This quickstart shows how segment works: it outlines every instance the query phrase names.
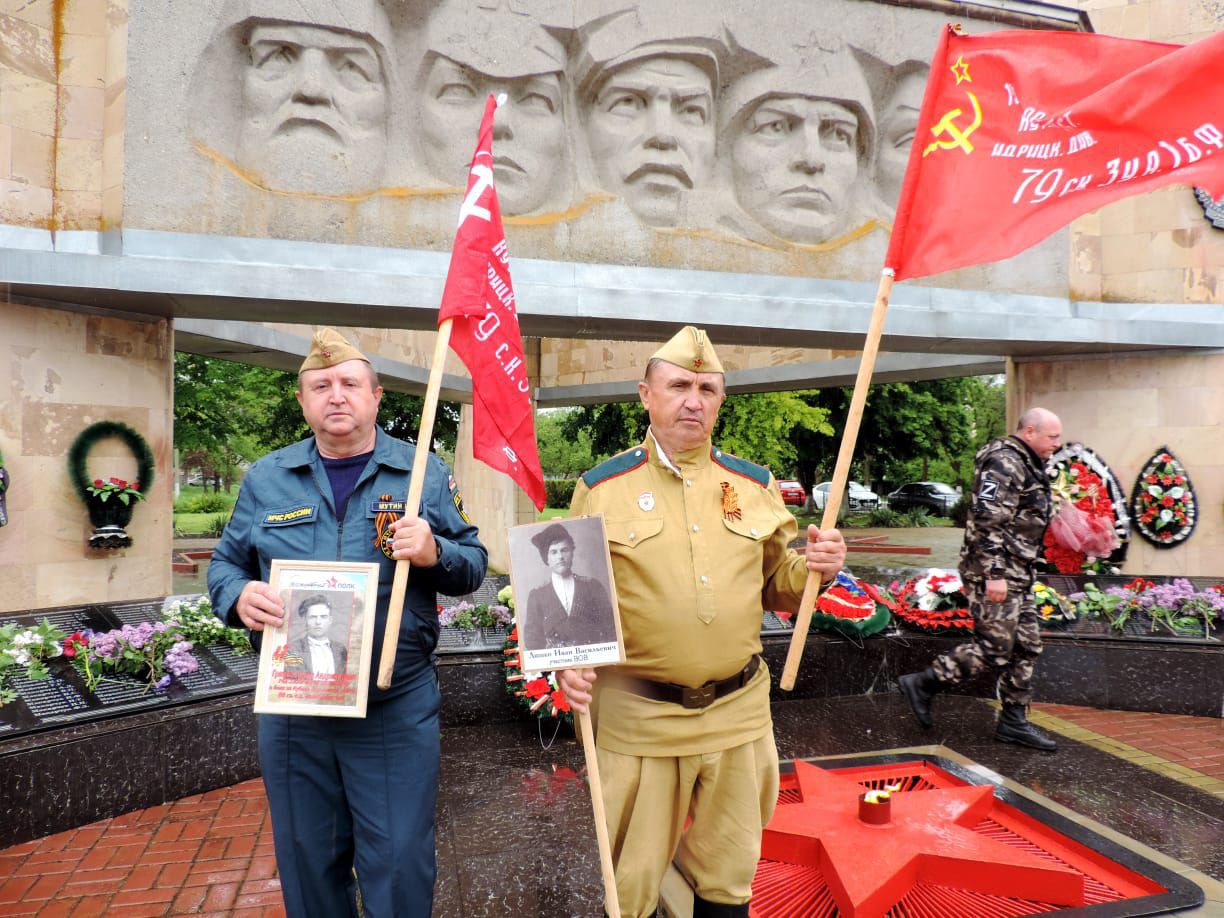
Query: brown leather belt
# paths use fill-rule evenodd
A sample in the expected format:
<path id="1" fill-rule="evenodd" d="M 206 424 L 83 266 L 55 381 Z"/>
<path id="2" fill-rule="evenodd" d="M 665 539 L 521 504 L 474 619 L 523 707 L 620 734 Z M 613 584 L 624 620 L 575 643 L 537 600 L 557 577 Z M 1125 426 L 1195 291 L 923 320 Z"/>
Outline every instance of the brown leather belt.
<path id="1" fill-rule="evenodd" d="M 674 703 L 690 709 L 701 709 L 707 707 L 717 699 L 723 697 L 745 686 L 755 674 L 761 663 L 760 655 L 753 655 L 745 667 L 733 675 L 721 680 L 712 680 L 696 688 L 633 677 L 618 677 L 617 685 L 635 694 L 653 700 Z"/>

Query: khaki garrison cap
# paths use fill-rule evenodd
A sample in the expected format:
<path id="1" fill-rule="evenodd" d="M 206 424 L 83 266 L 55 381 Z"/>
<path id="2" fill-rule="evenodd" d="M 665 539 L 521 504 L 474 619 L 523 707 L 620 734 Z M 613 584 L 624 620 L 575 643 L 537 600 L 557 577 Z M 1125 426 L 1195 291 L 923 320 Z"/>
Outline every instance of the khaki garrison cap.
<path id="1" fill-rule="evenodd" d="M 651 359 L 659 359 L 694 372 L 715 373 L 725 373 L 722 365 L 704 330 L 691 326 L 685 326 L 667 342 L 651 355 Z"/>
<path id="2" fill-rule="evenodd" d="M 360 360 L 370 363 L 369 359 L 333 328 L 325 327 L 315 332 L 310 351 L 297 372 L 316 369 L 324 369 L 349 360 Z"/>

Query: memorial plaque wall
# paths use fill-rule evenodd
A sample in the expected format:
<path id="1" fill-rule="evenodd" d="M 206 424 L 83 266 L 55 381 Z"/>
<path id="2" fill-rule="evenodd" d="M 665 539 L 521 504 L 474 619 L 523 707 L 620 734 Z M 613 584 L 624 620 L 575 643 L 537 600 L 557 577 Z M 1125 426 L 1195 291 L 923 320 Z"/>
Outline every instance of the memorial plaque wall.
<path id="1" fill-rule="evenodd" d="M 0 743 L 21 735 L 139 711 L 183 705 L 197 701 L 252 691 L 258 670 L 258 654 L 241 655 L 226 645 L 195 646 L 193 652 L 200 665 L 196 672 L 173 680 L 164 692 L 155 692 L 144 679 L 133 676 L 112 676 L 100 680 L 92 691 L 67 659 L 61 657 L 49 662 L 50 678 L 39 681 L 28 679 L 20 666 L 8 678 L 8 686 L 16 692 L 16 699 L 0 707 Z M 39 610 L 7 615 L 1 624 L 11 623 L 30 628 L 45 620 L 67 634 L 86 629 L 106 631 L 130 625 L 162 620 L 162 610 L 178 596 L 144 601 Z"/>

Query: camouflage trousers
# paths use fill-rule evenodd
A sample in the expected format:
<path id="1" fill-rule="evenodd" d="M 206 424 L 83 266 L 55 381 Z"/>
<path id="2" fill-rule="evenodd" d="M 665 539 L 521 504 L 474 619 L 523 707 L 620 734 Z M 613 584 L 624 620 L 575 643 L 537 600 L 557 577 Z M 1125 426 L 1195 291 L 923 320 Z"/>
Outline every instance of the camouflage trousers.
<path id="1" fill-rule="evenodd" d="M 984 583 L 965 580 L 965 587 L 974 621 L 974 638 L 937 658 L 931 666 L 941 683 L 954 683 L 972 678 L 989 669 L 998 671 L 998 695 L 1002 702 L 1028 705 L 1032 697 L 1032 681 L 1036 660 L 1042 651 L 1038 616 L 1030 587 L 1008 582 L 1008 596 L 1002 603 L 986 601 Z"/>

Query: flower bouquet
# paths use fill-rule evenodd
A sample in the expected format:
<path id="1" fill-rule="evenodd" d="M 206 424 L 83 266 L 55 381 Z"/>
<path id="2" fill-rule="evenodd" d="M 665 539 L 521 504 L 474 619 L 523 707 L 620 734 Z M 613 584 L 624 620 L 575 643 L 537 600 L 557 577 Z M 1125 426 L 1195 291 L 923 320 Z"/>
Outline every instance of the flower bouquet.
<path id="1" fill-rule="evenodd" d="M 184 639 L 198 645 L 221 644 L 227 645 L 236 653 L 241 655 L 253 651 L 247 629 L 229 627 L 213 613 L 210 599 L 205 595 L 192 600 L 175 600 L 163 613 L 163 620 L 178 627 Z"/>
<path id="2" fill-rule="evenodd" d="M 1120 558 L 1129 532 L 1129 522 L 1121 488 L 1104 461 L 1090 449 L 1080 444 L 1070 444 L 1054 455 L 1050 473 L 1052 493 L 1059 499 L 1056 514 L 1043 538 L 1043 566 L 1045 570 L 1069 574 L 1088 573 L 1109 574 L 1118 572 L 1112 561 Z"/>
<path id="3" fill-rule="evenodd" d="M 518 644 L 518 630 L 515 626 L 510 632 L 504 646 L 503 684 L 506 691 L 520 708 L 542 721 L 556 719 L 573 729 L 573 714 L 568 701 L 559 687 L 554 673 L 550 672 L 530 675 L 522 673 L 522 660 Z M 512 587 L 506 586 L 499 592 L 497 597 L 507 610 L 513 610 L 514 606 Z"/>
<path id="4" fill-rule="evenodd" d="M 1074 607 L 1067 597 L 1042 582 L 1033 582 L 1031 589 L 1033 594 L 1036 610 L 1041 617 L 1043 624 L 1061 624 L 1073 621 L 1076 617 Z"/>
<path id="5" fill-rule="evenodd" d="M 485 628 L 505 628 L 513 622 L 513 616 L 509 606 L 499 603 L 492 604 L 484 603 L 474 604 L 466 601 L 441 609 L 439 613 L 439 625 L 469 631 Z"/>
<path id="6" fill-rule="evenodd" d="M 24 628 L 14 623 L 0 626 L 0 707 L 16 699 L 18 693 L 7 685 L 8 677 L 23 668 L 25 677 L 33 681 L 46 680 L 51 674 L 46 662 L 63 654 L 66 636 L 63 631 L 52 625 L 45 617 L 38 626 Z"/>
<path id="7" fill-rule="evenodd" d="M 973 620 L 968 608 L 968 600 L 959 572 L 932 568 L 925 574 L 906 581 L 902 584 L 894 582 L 888 591 L 878 590 L 881 600 L 900 621 L 912 627 L 925 631 L 936 632 L 973 629 Z"/>
<path id="8" fill-rule="evenodd" d="M 200 665 L 192 652 L 194 644 L 186 638 L 180 625 L 162 620 L 156 623 L 144 622 L 104 632 L 79 632 L 71 638 L 79 649 L 72 657 L 72 662 L 91 691 L 105 678 L 124 675 L 147 679 L 150 687 L 158 692 L 165 692 L 174 677 L 181 677 L 197 671 Z"/>

